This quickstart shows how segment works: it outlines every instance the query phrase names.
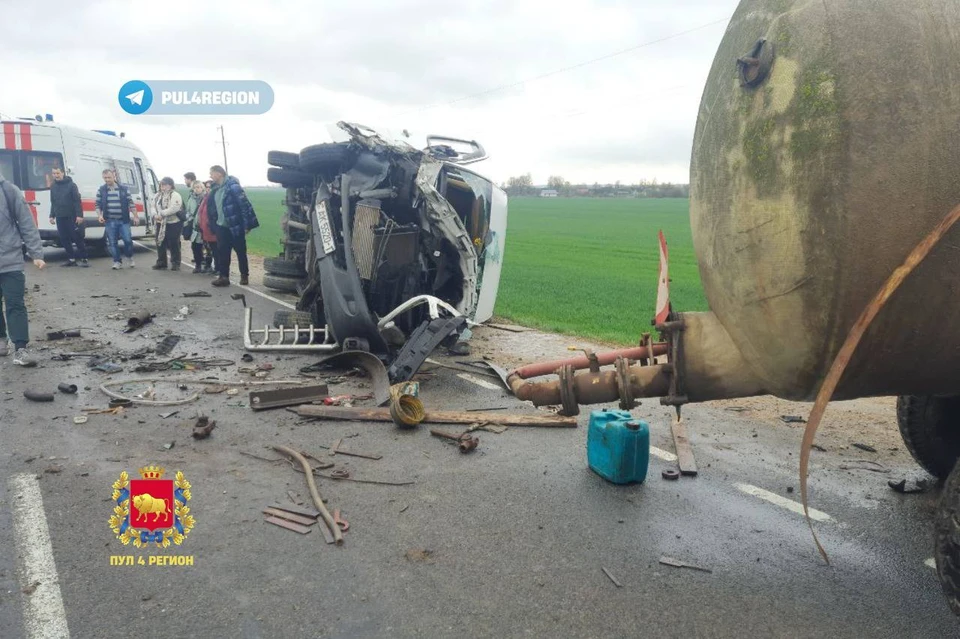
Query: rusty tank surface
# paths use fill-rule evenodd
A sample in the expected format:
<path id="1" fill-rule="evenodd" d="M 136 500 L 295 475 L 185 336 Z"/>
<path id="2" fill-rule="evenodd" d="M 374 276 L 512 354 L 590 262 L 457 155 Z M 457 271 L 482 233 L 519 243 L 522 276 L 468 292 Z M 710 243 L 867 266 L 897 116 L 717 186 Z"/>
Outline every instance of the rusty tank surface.
<path id="1" fill-rule="evenodd" d="M 513 394 L 536 405 L 560 405 L 564 414 L 578 414 L 580 405 L 616 403 L 628 410 L 646 396 L 679 408 L 685 403 L 763 395 L 798 401 L 817 400 L 801 458 L 801 482 L 806 502 L 806 456 L 826 401 L 898 395 L 898 421 L 906 446 L 921 465 L 938 478 L 947 478 L 936 524 L 936 561 L 943 588 L 954 612 L 960 615 L 960 421 L 960 237 L 960 157 L 960 2 L 949 0 L 741 0 L 722 39 L 702 94 L 691 154 L 690 209 L 693 243 L 710 312 L 689 314 L 669 306 L 666 248 L 661 242 L 660 294 L 653 324 L 659 338 L 646 334 L 634 349 L 548 362 L 557 379 L 540 381 L 546 365 L 521 366 L 506 377 Z M 647 318 L 637 318 L 640 333 Z"/>

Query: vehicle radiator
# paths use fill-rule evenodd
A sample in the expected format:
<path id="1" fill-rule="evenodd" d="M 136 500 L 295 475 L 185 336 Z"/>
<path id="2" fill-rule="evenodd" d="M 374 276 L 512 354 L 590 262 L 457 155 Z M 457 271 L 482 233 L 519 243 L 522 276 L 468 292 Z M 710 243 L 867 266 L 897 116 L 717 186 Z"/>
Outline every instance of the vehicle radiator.
<path id="1" fill-rule="evenodd" d="M 374 230 L 379 222 L 381 213 L 378 202 L 362 201 L 357 204 L 354 217 L 353 240 L 354 257 L 358 270 L 360 278 L 369 281 L 372 277 L 375 264 L 375 251 L 374 247 L 375 237 Z"/>

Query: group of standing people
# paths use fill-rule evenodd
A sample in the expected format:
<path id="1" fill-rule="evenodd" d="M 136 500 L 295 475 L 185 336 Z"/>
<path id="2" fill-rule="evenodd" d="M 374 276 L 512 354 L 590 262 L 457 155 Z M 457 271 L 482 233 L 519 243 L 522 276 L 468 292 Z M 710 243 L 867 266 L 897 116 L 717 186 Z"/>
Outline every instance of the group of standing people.
<path id="1" fill-rule="evenodd" d="M 242 286 L 249 284 L 249 267 L 245 235 L 260 225 L 253 207 L 236 178 L 228 175 L 223 167 L 215 165 L 210 168 L 210 181 L 200 182 L 193 172 L 184 173 L 184 179 L 189 191 L 186 202 L 174 188 L 174 179 L 166 177 L 161 180 L 161 190 L 155 198 L 155 222 L 158 259 L 152 268 L 159 270 L 178 270 L 181 259 L 181 239 L 190 241 L 194 266 L 193 274 L 212 273 L 218 277 L 211 283 L 215 286 L 230 286 L 229 272 L 232 254 L 236 253 Z"/>

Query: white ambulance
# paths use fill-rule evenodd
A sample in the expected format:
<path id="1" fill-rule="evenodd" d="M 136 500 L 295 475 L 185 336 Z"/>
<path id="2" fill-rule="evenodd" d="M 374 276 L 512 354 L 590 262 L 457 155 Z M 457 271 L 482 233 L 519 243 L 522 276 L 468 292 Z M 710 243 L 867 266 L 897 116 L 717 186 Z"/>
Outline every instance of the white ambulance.
<path id="1" fill-rule="evenodd" d="M 77 185 L 81 195 L 84 214 L 85 237 L 89 248 L 104 250 L 104 228 L 98 221 L 95 208 L 97 190 L 103 182 L 102 171 L 108 168 L 114 170 L 120 183 L 128 188 L 138 210 L 139 223 L 131 228 L 133 238 L 143 238 L 150 233 L 144 211 L 152 212 L 153 197 L 159 190 L 159 181 L 142 150 L 123 136 L 111 131 L 88 130 L 56 123 L 48 113 L 45 118 L 37 116 L 33 119 L 0 117 L 0 174 L 17 185 L 23 192 L 32 212 L 42 239 L 46 245 L 60 246 L 56 226 L 49 223 L 51 174 L 54 168 L 64 169 Z"/>

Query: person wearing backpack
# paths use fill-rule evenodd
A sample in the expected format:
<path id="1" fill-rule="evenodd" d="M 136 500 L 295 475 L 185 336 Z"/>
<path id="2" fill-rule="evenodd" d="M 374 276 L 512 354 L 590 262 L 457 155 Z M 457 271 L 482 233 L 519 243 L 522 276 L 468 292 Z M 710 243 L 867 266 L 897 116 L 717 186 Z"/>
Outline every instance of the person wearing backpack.
<path id="1" fill-rule="evenodd" d="M 182 197 L 175 189 L 174 179 L 165 176 L 161 181 L 161 191 L 156 195 L 155 204 L 156 215 L 155 222 L 157 226 L 156 239 L 158 259 L 152 268 L 156 270 L 168 269 L 168 252 L 169 254 L 169 267 L 171 271 L 179 271 L 181 259 L 181 235 L 186 212 Z"/>
<path id="2" fill-rule="evenodd" d="M 26 286 L 24 267 L 24 245 L 28 255 L 38 269 L 45 268 L 41 239 L 29 207 L 21 191 L 13 184 L 0 175 L 0 252 L 0 356 L 7 356 L 9 352 L 8 340 L 14 344 L 14 363 L 21 366 L 30 367 L 36 366 L 36 361 L 28 352 L 29 334 L 28 315 L 24 299 Z"/>
<path id="3" fill-rule="evenodd" d="M 241 285 L 249 285 L 249 266 L 247 252 L 246 235 L 259 226 L 259 222 L 252 205 L 236 177 L 228 176 L 224 168 L 218 165 L 210 167 L 210 177 L 214 184 L 207 199 L 207 211 L 217 236 L 218 255 L 217 260 L 219 276 L 212 282 L 213 286 L 222 287 L 230 285 L 229 277 L 231 252 L 236 252 Z"/>

